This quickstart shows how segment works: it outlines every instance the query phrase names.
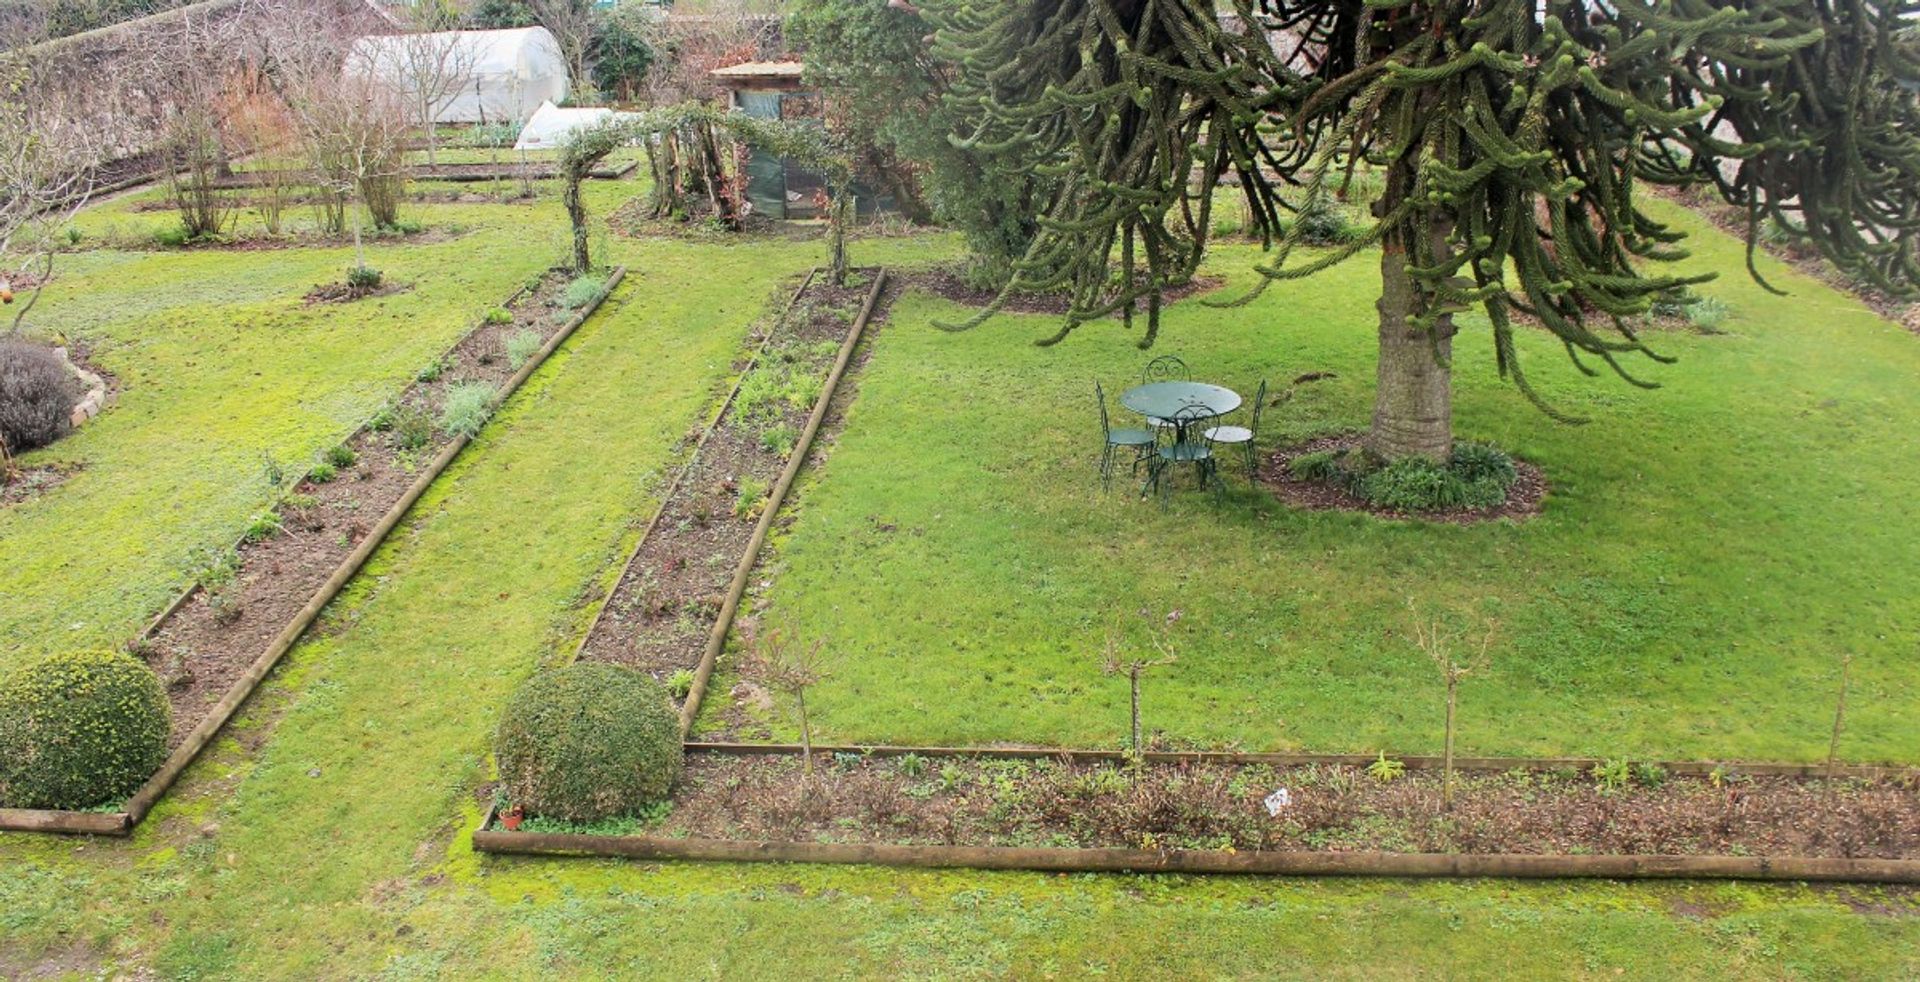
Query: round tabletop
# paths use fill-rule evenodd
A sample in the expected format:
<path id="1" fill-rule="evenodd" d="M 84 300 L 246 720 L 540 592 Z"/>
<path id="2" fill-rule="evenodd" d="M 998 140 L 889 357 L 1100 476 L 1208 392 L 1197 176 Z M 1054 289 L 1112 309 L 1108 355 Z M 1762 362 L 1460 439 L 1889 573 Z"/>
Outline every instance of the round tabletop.
<path id="1" fill-rule="evenodd" d="M 1221 386 L 1198 382 L 1169 381 L 1145 384 L 1126 390 L 1120 397 L 1121 404 L 1133 412 L 1156 419 L 1172 419 L 1181 409 L 1191 406 L 1202 406 L 1213 416 L 1225 415 L 1238 408 L 1242 402 L 1242 397 L 1233 391 Z"/>

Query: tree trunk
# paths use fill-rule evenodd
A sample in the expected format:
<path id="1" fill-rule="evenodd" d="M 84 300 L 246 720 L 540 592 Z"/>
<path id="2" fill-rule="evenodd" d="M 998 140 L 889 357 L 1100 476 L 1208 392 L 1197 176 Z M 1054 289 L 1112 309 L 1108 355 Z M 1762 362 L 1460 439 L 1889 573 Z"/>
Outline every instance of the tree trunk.
<path id="1" fill-rule="evenodd" d="M 575 274 L 585 274 L 590 268 L 588 217 L 582 200 L 581 189 L 588 166 L 576 173 L 571 171 L 565 175 L 563 201 L 571 224 L 573 265 Z"/>
<path id="2" fill-rule="evenodd" d="M 1406 321 L 1415 309 L 1415 285 L 1405 271 L 1405 253 L 1391 249 L 1382 256 L 1383 291 L 1377 305 L 1379 314 L 1379 346 L 1375 404 L 1367 447 L 1388 461 L 1415 455 L 1443 463 L 1451 452 L 1450 336 L 1436 340 Z"/>
<path id="3" fill-rule="evenodd" d="M 1408 322 L 1411 316 L 1425 309 L 1427 301 L 1415 280 L 1408 274 L 1406 232 L 1404 228 L 1389 231 L 1384 239 L 1381 263 L 1382 293 L 1377 303 L 1379 348 L 1375 407 L 1366 444 L 1371 451 L 1389 461 L 1417 455 L 1444 464 L 1452 448 L 1450 366 L 1453 325 L 1450 317 L 1442 318 L 1431 335 Z M 1385 194 L 1377 206 L 1379 214 L 1391 214 L 1413 184 L 1412 164 L 1404 159 L 1389 166 Z M 1439 247 L 1445 241 L 1445 217 L 1434 215 L 1430 227 Z"/>

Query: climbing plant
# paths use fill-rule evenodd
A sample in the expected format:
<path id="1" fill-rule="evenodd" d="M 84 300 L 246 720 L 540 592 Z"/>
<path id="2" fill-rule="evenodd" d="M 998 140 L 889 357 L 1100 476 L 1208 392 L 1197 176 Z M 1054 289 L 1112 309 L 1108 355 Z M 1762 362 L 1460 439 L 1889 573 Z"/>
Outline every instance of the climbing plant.
<path id="1" fill-rule="evenodd" d="M 1588 375 L 1603 365 L 1637 386 L 1628 357 L 1665 361 L 1634 330 L 1653 301 L 1707 277 L 1676 275 L 1648 261 L 1682 258 L 1681 235 L 1640 208 L 1645 184 L 1706 185 L 1749 214 L 1748 247 L 1764 219 L 1812 245 L 1846 273 L 1886 291 L 1909 293 L 1920 276 L 1914 249 L 1920 230 L 1920 70 L 1911 0 L 925 0 L 940 55 L 960 69 L 948 99 L 967 118 L 955 144 L 990 151 L 1023 146 L 1061 180 L 1008 290 L 1067 290 L 1075 302 L 1051 345 L 1089 319 L 1146 308 L 1143 348 L 1155 341 L 1163 290 L 1191 276 L 1205 253 L 1215 189 L 1237 183 L 1255 233 L 1274 250 L 1259 286 L 1311 275 L 1377 246 L 1380 250 L 1379 371 L 1369 448 L 1380 457 L 1445 459 L 1451 445 L 1450 363 L 1456 313 L 1478 308 L 1489 322 L 1499 369 L 1535 406 L 1566 420 L 1529 385 L 1515 346 L 1516 317 L 1540 324 Z M 1336 248 L 1307 250 L 1285 213 L 1361 168 L 1377 172 L 1385 185 L 1369 226 Z M 1000 309 L 997 303 L 952 329 L 971 327 Z"/>
<path id="2" fill-rule="evenodd" d="M 828 211 L 829 250 L 836 260 L 835 285 L 844 271 L 844 238 L 850 208 L 843 207 L 852 173 L 848 157 L 828 136 L 815 128 L 728 111 L 703 103 L 685 103 L 634 113 L 621 113 L 573 135 L 562 147 L 559 170 L 563 181 L 563 200 L 572 228 L 572 258 L 575 271 L 585 271 L 591 266 L 588 242 L 588 218 L 580 188 L 591 169 L 619 147 L 678 133 L 724 133 L 742 145 L 795 161 L 825 174 L 833 202 Z M 717 196 L 720 192 L 709 179 L 709 193 Z"/>

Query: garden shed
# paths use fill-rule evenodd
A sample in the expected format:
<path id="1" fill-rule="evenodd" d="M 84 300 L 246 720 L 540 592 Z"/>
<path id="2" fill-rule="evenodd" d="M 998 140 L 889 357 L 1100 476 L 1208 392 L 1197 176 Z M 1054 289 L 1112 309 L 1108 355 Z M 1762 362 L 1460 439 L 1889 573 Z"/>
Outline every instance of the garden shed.
<path id="1" fill-rule="evenodd" d="M 752 116 L 771 119 L 820 121 L 822 113 L 818 95 L 805 89 L 802 82 L 803 63 L 796 61 L 755 61 L 719 68 L 709 74 L 727 94 L 729 108 Z M 824 176 L 789 160 L 754 149 L 747 160 L 747 196 L 756 212 L 777 219 L 818 217 L 820 210 L 814 203 L 815 192 L 825 188 Z"/>
<path id="2" fill-rule="evenodd" d="M 558 41 L 542 26 L 517 29 L 360 37 L 347 58 L 346 72 L 375 78 L 403 92 L 410 91 L 417 73 L 408 67 L 426 56 L 421 52 L 453 51 L 446 63 L 457 66 L 464 79 L 435 117 L 438 123 L 488 123 L 527 120 L 545 103 L 563 103 L 569 94 L 570 78 Z"/>

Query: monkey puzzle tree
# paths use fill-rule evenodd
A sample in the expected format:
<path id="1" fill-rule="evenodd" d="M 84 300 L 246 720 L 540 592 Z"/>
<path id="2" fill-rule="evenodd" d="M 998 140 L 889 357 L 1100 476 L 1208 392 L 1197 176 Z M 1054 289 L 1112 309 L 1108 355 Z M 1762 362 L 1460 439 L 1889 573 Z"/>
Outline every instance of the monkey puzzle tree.
<path id="1" fill-rule="evenodd" d="M 1156 335 L 1162 289 L 1194 272 L 1206 246 L 1211 198 L 1223 175 L 1237 176 L 1259 235 L 1276 248 L 1260 286 L 1315 273 L 1377 245 L 1381 253 L 1378 383 L 1368 447 L 1380 457 L 1445 459 L 1451 446 L 1450 360 L 1456 313 L 1478 307 L 1490 320 L 1499 369 L 1538 407 L 1565 420 L 1528 385 L 1513 340 L 1517 313 L 1553 334 L 1584 373 L 1599 361 L 1635 385 L 1626 356 L 1665 361 L 1637 338 L 1633 322 L 1658 297 L 1704 279 L 1656 273 L 1645 261 L 1681 258 L 1680 235 L 1636 206 L 1640 183 L 1709 185 L 1749 214 L 1749 249 L 1762 218 L 1807 241 L 1848 274 L 1888 291 L 1909 292 L 1920 277 L 1920 127 L 1913 3 L 1894 0 L 927 0 L 941 53 L 963 69 L 951 99 L 971 117 L 959 146 L 1031 148 L 1063 178 L 1009 290 L 1068 289 L 1075 302 L 1053 344 L 1082 322 L 1146 304 L 1145 347 Z M 1301 253 L 1281 211 L 1324 190 L 1329 177 L 1362 165 L 1380 170 L 1385 186 L 1367 233 L 1330 252 Z M 964 329 L 995 313 L 997 304 L 953 328 Z"/>

